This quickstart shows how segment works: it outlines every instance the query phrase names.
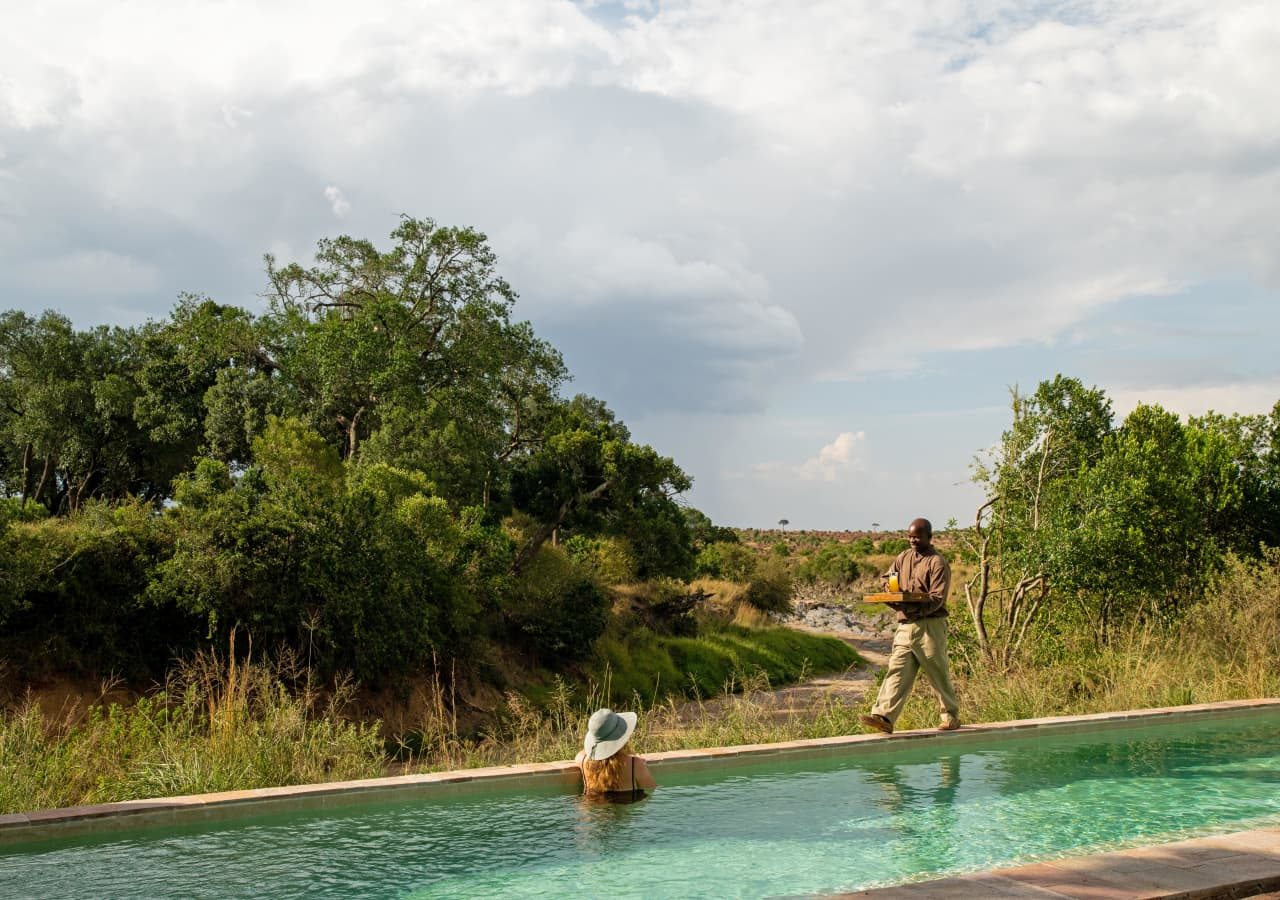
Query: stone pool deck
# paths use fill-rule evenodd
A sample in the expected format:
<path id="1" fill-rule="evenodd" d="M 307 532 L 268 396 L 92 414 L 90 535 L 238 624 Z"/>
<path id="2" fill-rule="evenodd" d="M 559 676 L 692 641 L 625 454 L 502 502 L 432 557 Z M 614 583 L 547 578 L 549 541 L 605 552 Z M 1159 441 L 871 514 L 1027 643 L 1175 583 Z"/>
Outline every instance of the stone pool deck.
<path id="1" fill-rule="evenodd" d="M 1280 828 L 1269 828 L 1038 863 L 1031 865 L 838 895 L 842 897 L 903 898 L 1035 897 L 1044 898 L 1249 898 L 1280 889 Z M 247 816 L 306 809 L 334 809 L 370 803 L 428 799 L 449 794 L 548 788 L 560 791 L 578 783 L 578 767 L 570 762 L 543 763 L 132 801 L 0 815 L 0 846 L 182 823 L 228 821 Z M 687 767 L 720 769 L 757 763 L 768 756 L 809 757 L 857 752 L 872 755 L 900 750 L 905 742 L 938 742 L 952 748 L 1003 733 L 1031 738 L 1105 729 L 1111 725 L 1156 725 L 1164 721 L 1203 721 L 1217 717 L 1280 710 L 1280 699 L 1258 699 L 1080 716 L 1070 716 L 969 725 L 947 734 L 925 729 L 887 735 L 865 734 L 767 744 L 674 751 L 644 755 L 656 772 Z"/>
<path id="2" fill-rule="evenodd" d="M 1268 828 L 1066 859 L 949 878 L 835 895 L 841 898 L 871 898 L 875 900 L 925 900 L 929 898 L 1097 898 L 1136 900 L 1143 898 L 1176 898 L 1180 900 L 1257 897 L 1280 890 L 1280 828 Z"/>

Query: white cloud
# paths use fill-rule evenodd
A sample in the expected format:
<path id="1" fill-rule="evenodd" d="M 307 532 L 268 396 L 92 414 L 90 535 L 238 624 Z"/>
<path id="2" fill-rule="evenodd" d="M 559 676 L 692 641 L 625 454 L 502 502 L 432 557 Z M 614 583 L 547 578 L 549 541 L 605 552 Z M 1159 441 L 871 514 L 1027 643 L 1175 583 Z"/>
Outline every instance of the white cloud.
<path id="1" fill-rule="evenodd" d="M 324 188 L 324 196 L 329 203 L 334 216 L 337 218 L 343 218 L 350 212 L 351 206 L 340 188 L 331 185 Z"/>
<path id="2" fill-rule="evenodd" d="M 1280 400 L 1280 378 L 1257 381 L 1183 387 L 1165 387 L 1157 386 L 1141 388 L 1127 387 L 1108 391 L 1118 422 L 1140 404 L 1158 405 L 1182 416 L 1199 416 L 1211 411 L 1226 414 L 1269 414 Z"/>
<path id="3" fill-rule="evenodd" d="M 841 481 L 850 473 L 863 470 L 865 466 L 862 452 L 866 442 L 865 431 L 839 433 L 832 442 L 822 447 L 816 455 L 797 464 L 774 462 L 761 463 L 751 467 L 750 473 L 752 477 L 776 481 L 793 480 L 831 482 Z"/>
<path id="4" fill-rule="evenodd" d="M 1224 275 L 1280 292 L 1280 105 L 1273 100 L 1280 73 L 1280 4 L 1255 0 L 1080 0 L 1052 5 L 990 0 L 863 4 L 753 0 L 393 2 L 140 0 L 127 5 L 51 0 L 8 9 L 0 38 L 0 291 L 28 308 L 63 307 L 85 323 L 101 321 L 103 294 L 162 315 L 179 290 L 206 291 L 228 302 L 256 303 L 264 249 L 295 260 L 336 229 L 380 240 L 402 212 L 486 229 L 528 316 L 561 347 L 583 383 L 628 414 L 766 412 L 779 390 L 825 378 L 857 389 L 888 375 L 923 379 L 944 352 L 1029 345 L 1047 361 L 1097 312 L 1133 296 L 1156 297 Z M 1231 408 L 1261 404 L 1275 366 L 1254 378 L 1218 371 L 1184 387 L 1134 393 Z M 774 473 L 820 489 L 837 463 L 798 451 Z M 758 458 L 790 458 L 774 428 L 760 427 Z M 831 412 L 819 433 L 831 435 L 862 410 Z"/>

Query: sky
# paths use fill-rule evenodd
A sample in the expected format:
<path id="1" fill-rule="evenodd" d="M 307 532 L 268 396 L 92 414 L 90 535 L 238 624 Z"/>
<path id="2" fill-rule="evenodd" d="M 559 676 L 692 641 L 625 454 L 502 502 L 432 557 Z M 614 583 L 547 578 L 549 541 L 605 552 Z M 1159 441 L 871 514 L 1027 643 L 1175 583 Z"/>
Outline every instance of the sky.
<path id="1" fill-rule="evenodd" d="M 970 465 L 1009 425 L 1009 393 L 1063 373 L 1106 391 L 1120 417 L 1142 401 L 1185 414 L 1270 411 L 1280 391 L 1280 3 L 1225 0 L 896 0 L 892 3 L 815 0 L 467 0 L 304 0 L 124 0 L 116 3 L 0 1 L 0 308 L 61 310 L 82 327 L 164 318 L 183 291 L 261 310 L 264 253 L 308 264 L 318 239 L 347 233 L 383 244 L 403 214 L 483 230 L 520 298 L 514 311 L 563 352 L 578 390 L 603 398 L 641 441 L 676 459 L 695 481 L 687 500 L 723 525 L 828 529 L 900 528 L 916 516 L 969 523 L 981 499 Z"/>

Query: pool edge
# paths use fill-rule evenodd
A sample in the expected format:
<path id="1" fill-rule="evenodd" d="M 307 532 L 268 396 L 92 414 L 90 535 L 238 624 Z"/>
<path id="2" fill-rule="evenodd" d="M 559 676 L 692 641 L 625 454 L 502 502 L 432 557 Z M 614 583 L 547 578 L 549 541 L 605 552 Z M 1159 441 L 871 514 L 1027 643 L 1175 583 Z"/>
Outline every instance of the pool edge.
<path id="1" fill-rule="evenodd" d="M 1081 856 L 1057 858 L 1030 864 L 857 891 L 828 894 L 826 898 L 870 898 L 874 900 L 920 900 L 945 897 L 1065 898 L 1158 898 L 1188 900 L 1249 897 L 1280 890 L 1280 826 L 1262 828 Z"/>
<path id="2" fill-rule="evenodd" d="M 328 808 L 449 793 L 554 785 L 568 787 L 578 782 L 577 765 L 568 761 L 470 769 L 434 773 L 135 800 L 0 815 L 0 846 L 169 823 L 229 818 L 241 814 Z M 1173 707 L 967 725 L 956 731 L 941 733 L 931 729 L 900 732 L 893 735 L 861 734 L 773 743 L 670 751 L 644 755 L 655 769 L 753 760 L 772 755 L 824 755 L 863 745 L 870 753 L 897 749 L 905 742 L 962 742 L 1003 732 L 1024 734 L 1042 731 L 1086 731 L 1121 723 L 1167 719 L 1192 720 L 1254 710 L 1280 709 L 1280 698 L 1262 698 Z"/>

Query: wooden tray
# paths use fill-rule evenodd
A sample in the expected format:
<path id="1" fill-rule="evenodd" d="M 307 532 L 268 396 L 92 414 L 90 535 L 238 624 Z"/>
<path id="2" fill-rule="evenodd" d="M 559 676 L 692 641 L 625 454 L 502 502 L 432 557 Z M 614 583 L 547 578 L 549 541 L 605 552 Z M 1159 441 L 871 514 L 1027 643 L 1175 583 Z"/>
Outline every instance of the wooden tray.
<path id="1" fill-rule="evenodd" d="M 933 598 L 929 594 L 921 592 L 887 592 L 863 595 L 863 603 L 913 603 L 932 602 Z"/>

